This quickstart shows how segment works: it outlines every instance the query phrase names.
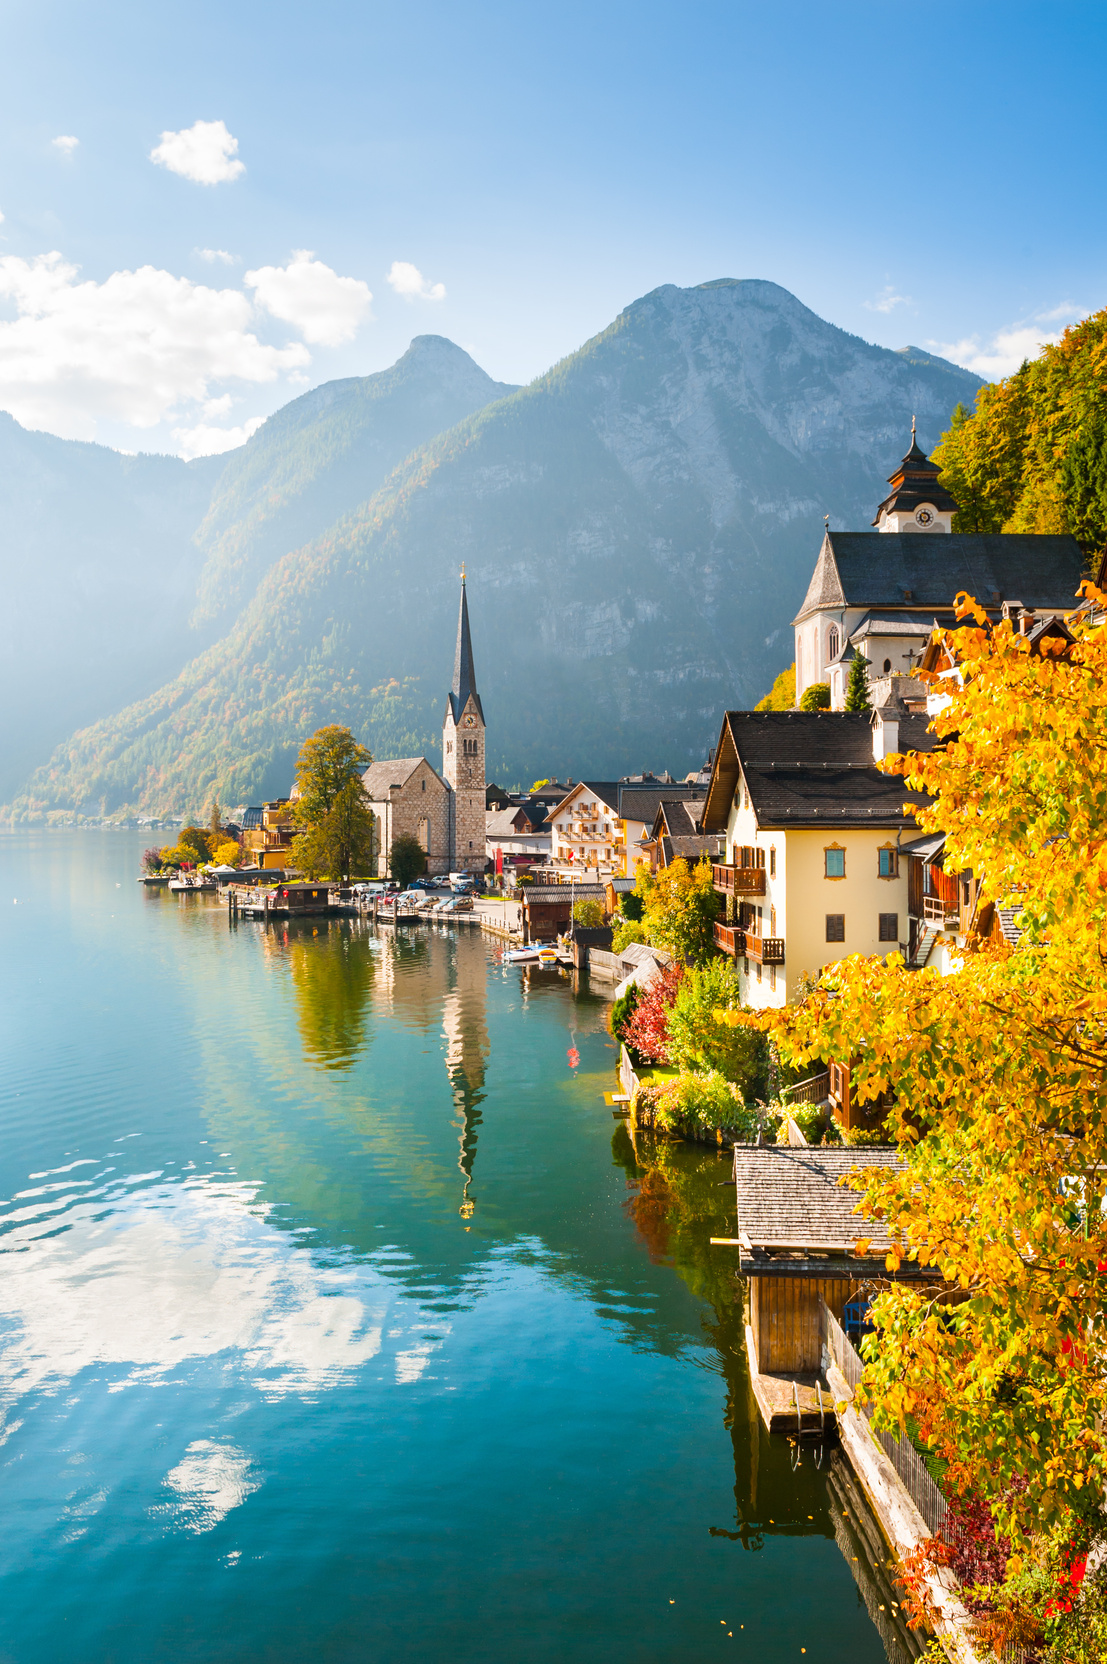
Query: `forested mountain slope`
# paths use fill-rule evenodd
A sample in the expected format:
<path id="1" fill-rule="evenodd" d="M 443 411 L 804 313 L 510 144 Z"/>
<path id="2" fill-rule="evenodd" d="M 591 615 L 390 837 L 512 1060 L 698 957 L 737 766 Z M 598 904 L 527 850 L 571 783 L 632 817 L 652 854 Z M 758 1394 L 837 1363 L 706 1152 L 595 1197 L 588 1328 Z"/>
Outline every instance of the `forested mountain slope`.
<path id="1" fill-rule="evenodd" d="M 394 366 L 375 375 L 330 382 L 303 395 L 274 414 L 244 447 L 229 456 L 196 539 L 206 559 L 200 581 L 197 621 L 233 618 L 252 595 L 262 574 L 278 557 L 317 536 L 366 499 L 412 451 L 490 402 L 518 389 L 492 380 L 463 350 L 441 336 L 418 336 Z"/>
<path id="2" fill-rule="evenodd" d="M 319 538 L 276 559 L 233 629 L 155 695 L 73 737 L 34 778 L 20 809 L 196 809 L 214 792 L 230 804 L 287 788 L 292 758 L 303 736 L 324 721 L 349 722 L 378 755 L 436 752 L 453 651 L 459 565 L 467 563 L 478 678 L 487 719 L 489 767 L 496 777 L 668 766 L 679 772 L 700 761 L 723 705 L 752 704 L 791 655 L 790 622 L 809 578 L 826 512 L 837 526 L 867 527 L 917 412 L 921 442 L 933 445 L 957 402 L 975 394 L 977 378 L 928 354 L 882 350 L 825 323 L 776 284 L 726 281 L 683 290 L 667 285 L 631 305 L 607 330 L 528 388 L 486 407 L 415 452 L 376 492 Z M 211 532 L 213 559 L 234 540 L 228 527 Z M 242 485 L 242 519 L 265 492 Z"/>

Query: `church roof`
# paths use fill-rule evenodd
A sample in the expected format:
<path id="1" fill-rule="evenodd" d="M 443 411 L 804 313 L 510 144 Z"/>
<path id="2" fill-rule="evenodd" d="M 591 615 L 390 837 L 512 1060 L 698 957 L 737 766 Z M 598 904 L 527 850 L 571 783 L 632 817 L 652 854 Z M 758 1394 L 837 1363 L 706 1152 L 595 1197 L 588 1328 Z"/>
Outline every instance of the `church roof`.
<path id="1" fill-rule="evenodd" d="M 484 718 L 475 678 L 465 583 L 463 576 L 462 583 L 453 685 L 449 696 L 451 712 L 456 725 L 467 703 L 472 698 L 482 722 Z"/>
<path id="2" fill-rule="evenodd" d="M 890 494 L 878 507 L 874 525 L 878 524 L 881 514 L 898 510 L 912 513 L 922 503 L 928 503 L 941 512 L 957 512 L 959 505 L 946 489 L 938 483 L 940 468 L 930 460 L 917 444 L 913 423 L 911 447 L 889 480 L 893 488 Z"/>
<path id="3" fill-rule="evenodd" d="M 958 592 L 968 592 L 986 609 L 997 609 L 1003 599 L 1016 599 L 1031 610 L 1074 611 L 1077 588 L 1085 575 L 1085 561 L 1075 540 L 1070 535 L 935 533 L 826 532 L 804 603 L 793 622 L 797 624 L 820 610 L 843 608 L 950 611 Z"/>
<path id="4" fill-rule="evenodd" d="M 368 798 L 372 801 L 383 801 L 387 799 L 392 786 L 403 787 L 421 763 L 425 763 L 435 777 L 440 779 L 433 767 L 423 756 L 417 757 L 375 761 L 362 776 Z"/>

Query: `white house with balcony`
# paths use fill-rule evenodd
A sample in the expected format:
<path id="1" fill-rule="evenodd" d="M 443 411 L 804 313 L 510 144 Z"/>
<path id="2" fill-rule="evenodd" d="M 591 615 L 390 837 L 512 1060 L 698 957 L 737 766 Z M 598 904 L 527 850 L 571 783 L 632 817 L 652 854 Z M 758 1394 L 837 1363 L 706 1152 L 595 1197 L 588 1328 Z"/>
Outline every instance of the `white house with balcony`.
<path id="1" fill-rule="evenodd" d="M 901 749 L 928 749 L 934 742 L 925 718 L 892 706 L 867 716 L 830 712 L 727 712 L 724 717 L 702 820 L 704 832 L 725 834 L 725 859 L 713 865 L 715 889 L 726 901 L 726 917 L 715 926 L 716 944 L 737 961 L 742 1001 L 758 1008 L 783 1005 L 796 997 L 797 986 L 827 965 L 855 953 L 910 955 L 908 864 L 901 846 L 918 832 L 909 804 L 925 801 L 877 766 L 884 756 Z"/>

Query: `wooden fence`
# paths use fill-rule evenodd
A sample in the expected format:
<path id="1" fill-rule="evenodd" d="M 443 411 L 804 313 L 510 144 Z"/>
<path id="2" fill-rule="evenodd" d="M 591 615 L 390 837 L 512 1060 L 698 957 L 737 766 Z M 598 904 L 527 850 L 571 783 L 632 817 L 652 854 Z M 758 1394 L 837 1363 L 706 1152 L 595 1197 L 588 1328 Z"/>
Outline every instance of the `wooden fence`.
<path id="1" fill-rule="evenodd" d="M 840 1370 L 855 1397 L 855 1406 L 870 1420 L 870 1431 L 888 1457 L 931 1533 L 937 1530 L 946 1517 L 948 1504 L 912 1443 L 906 1437 L 900 1438 L 871 1426 L 873 1405 L 856 1403 L 863 1367 L 863 1361 L 824 1300 L 820 1300 L 823 1341 L 829 1355 Z"/>

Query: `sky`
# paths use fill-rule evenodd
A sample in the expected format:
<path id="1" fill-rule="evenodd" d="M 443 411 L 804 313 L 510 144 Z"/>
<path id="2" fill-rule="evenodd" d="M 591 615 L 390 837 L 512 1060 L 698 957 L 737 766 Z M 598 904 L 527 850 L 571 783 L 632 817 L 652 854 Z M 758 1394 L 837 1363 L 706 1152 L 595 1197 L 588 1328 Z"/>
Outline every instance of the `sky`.
<path id="1" fill-rule="evenodd" d="M 889 3 L 717 0 L 379 4 L 290 3 L 0 3 L 0 405 L 26 426 L 126 449 L 201 455 L 240 445 L 266 415 L 319 382 L 386 368 L 418 333 L 448 335 L 497 379 L 524 384 L 581 345 L 650 289 L 727 277 L 772 279 L 839 327 L 885 346 L 921 345 L 995 379 L 1073 321 L 1107 304 L 1107 8 L 1101 3 Z"/>

